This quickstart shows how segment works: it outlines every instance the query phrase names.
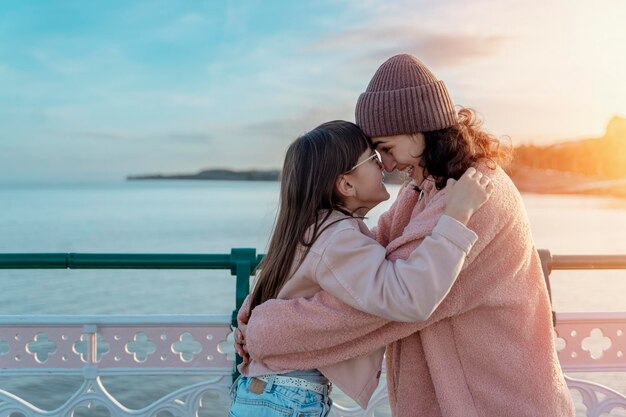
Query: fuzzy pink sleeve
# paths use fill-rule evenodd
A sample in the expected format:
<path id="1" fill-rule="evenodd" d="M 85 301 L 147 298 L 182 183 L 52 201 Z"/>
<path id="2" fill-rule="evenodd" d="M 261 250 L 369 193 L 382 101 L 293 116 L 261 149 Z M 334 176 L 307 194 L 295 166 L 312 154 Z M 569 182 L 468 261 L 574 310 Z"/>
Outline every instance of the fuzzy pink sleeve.
<path id="1" fill-rule="evenodd" d="M 406 323 L 392 322 L 357 310 L 343 303 L 328 293 L 322 291 L 310 299 L 280 300 L 271 300 L 255 308 L 251 317 L 246 338 L 251 356 L 269 366 L 279 369 L 302 369 L 319 367 L 368 353 L 387 344 L 416 332 L 438 321 L 467 311 L 480 304 L 494 286 L 481 281 L 481 274 L 473 274 L 456 283 L 452 292 L 426 321 L 418 323 Z M 473 217 L 469 226 L 479 233 L 479 241 L 470 254 L 467 263 L 473 263 L 481 252 L 500 232 L 510 219 L 501 210 L 507 207 L 496 203 L 497 199 L 492 197 L 490 202 Z M 417 240 L 407 243 L 411 250 L 419 244 Z"/>
<path id="2" fill-rule="evenodd" d="M 484 304 L 494 294 L 501 290 L 503 283 L 515 279 L 512 273 L 496 273 L 499 264 L 510 263 L 524 263 L 525 250 L 512 249 L 516 247 L 521 248 L 534 247 L 531 240 L 519 234 L 519 224 L 525 217 L 523 210 L 510 191 L 501 184 L 495 190 L 489 201 L 474 214 L 468 223 L 468 228 L 475 231 L 479 237 L 476 243 L 466 258 L 463 271 L 447 296 L 427 320 L 414 324 L 415 331 L 419 331 L 439 321 L 462 314 Z M 418 245 L 419 241 L 408 242 L 406 248 L 410 252 Z"/>
<path id="3" fill-rule="evenodd" d="M 301 298 L 289 300 L 274 299 L 265 302 L 254 309 L 249 320 L 246 336 L 248 350 L 252 358 L 277 369 L 288 369 L 290 364 L 297 363 L 300 368 L 325 366 L 329 358 L 335 358 L 336 353 L 327 349 L 357 340 L 391 322 L 382 318 L 360 311 L 345 304 L 327 292 L 321 291 L 310 299 Z M 385 345 L 387 341 L 374 347 L 367 343 L 353 350 L 347 345 L 346 357 L 355 357 Z M 299 363 L 307 352 L 316 352 L 309 363 Z M 334 359 L 331 363 L 338 362 Z"/>

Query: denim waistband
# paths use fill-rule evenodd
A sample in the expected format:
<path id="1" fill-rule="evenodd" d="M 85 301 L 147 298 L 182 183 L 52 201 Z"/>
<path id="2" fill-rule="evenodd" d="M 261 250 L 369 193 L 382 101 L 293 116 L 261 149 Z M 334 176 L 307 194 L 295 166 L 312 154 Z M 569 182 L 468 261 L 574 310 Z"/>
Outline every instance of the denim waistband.
<path id="1" fill-rule="evenodd" d="M 297 378 L 304 379 L 310 382 L 318 384 L 328 384 L 329 380 L 317 369 L 309 369 L 307 370 L 298 370 L 286 373 L 279 374 L 282 376 L 285 376 Z"/>

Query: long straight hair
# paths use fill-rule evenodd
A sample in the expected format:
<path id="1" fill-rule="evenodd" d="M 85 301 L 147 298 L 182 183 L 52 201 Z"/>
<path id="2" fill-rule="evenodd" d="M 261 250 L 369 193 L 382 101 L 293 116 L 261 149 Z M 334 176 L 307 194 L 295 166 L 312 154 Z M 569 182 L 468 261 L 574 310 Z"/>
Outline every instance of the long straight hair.
<path id="1" fill-rule="evenodd" d="M 267 253 L 262 262 L 251 298 L 251 309 L 267 300 L 275 298 L 297 268 L 294 264 L 297 253 L 301 264 L 310 248 L 323 231 L 320 226 L 330 215 L 333 209 L 340 211 L 349 216 L 353 215 L 344 208 L 336 190 L 337 179 L 355 165 L 362 154 L 371 147 L 369 139 L 355 124 L 345 121 L 330 121 L 319 126 L 295 140 L 287 150 L 281 176 L 279 210 Z M 303 255 L 298 254 L 299 250 L 304 250 Z M 311 226 L 312 232 L 306 233 Z"/>

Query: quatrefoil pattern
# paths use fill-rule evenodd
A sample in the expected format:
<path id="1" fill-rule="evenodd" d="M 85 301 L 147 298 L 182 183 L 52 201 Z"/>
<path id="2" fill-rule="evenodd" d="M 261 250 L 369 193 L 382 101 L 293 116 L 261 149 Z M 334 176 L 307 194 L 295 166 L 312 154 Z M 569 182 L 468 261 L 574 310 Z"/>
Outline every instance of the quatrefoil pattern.
<path id="1" fill-rule="evenodd" d="M 48 359 L 49 355 L 56 353 L 57 348 L 55 343 L 49 340 L 47 334 L 43 332 L 39 332 L 34 338 L 33 340 L 26 344 L 26 350 L 29 354 L 33 355 L 38 363 L 45 363 Z"/>
<path id="2" fill-rule="evenodd" d="M 230 332 L 227 337 L 226 340 L 218 344 L 218 350 L 219 352 L 227 355 L 227 359 L 231 361 L 235 361 L 236 355 L 234 344 L 234 332 Z"/>
<path id="3" fill-rule="evenodd" d="M 590 335 L 582 340 L 581 346 L 584 351 L 588 351 L 593 359 L 598 359 L 602 357 L 605 351 L 609 350 L 612 345 L 611 339 L 603 334 L 602 330 L 598 328 L 591 329 Z"/>
<path id="4" fill-rule="evenodd" d="M 192 361 L 194 356 L 202 351 L 202 346 L 200 342 L 196 341 L 190 333 L 186 332 L 180 335 L 179 341 L 172 343 L 172 351 L 180 355 L 180 359 L 184 362 L 188 362 Z"/>
<path id="5" fill-rule="evenodd" d="M 173 368 L 178 367 L 230 367 L 235 354 L 228 354 L 232 348 L 232 333 L 227 325 L 196 325 L 173 327 L 169 326 L 113 324 L 68 325 L 56 324 L 48 328 L 43 324 L 38 330 L 32 326 L 14 327 L 9 331 L 3 331 L 0 327 L 0 368 L 10 368 L 15 366 L 23 368 L 33 366 L 37 369 L 69 367 L 75 369 L 91 364 L 101 367 L 128 368 L 155 367 Z"/>
<path id="6" fill-rule="evenodd" d="M 621 321 L 614 316 L 603 322 L 598 318 L 599 313 L 592 313 L 591 317 L 585 316 L 580 313 L 562 313 L 557 316 L 555 343 L 559 357 L 560 364 L 565 372 L 582 372 L 593 371 L 597 369 L 614 369 L 618 372 L 626 368 L 625 356 L 626 348 L 626 323 Z"/>
<path id="7" fill-rule="evenodd" d="M 145 362 L 150 354 L 156 353 L 156 347 L 155 343 L 148 339 L 145 333 L 141 332 L 134 335 L 133 340 L 126 345 L 126 349 L 127 353 L 132 354 L 135 361 L 138 362 Z"/>

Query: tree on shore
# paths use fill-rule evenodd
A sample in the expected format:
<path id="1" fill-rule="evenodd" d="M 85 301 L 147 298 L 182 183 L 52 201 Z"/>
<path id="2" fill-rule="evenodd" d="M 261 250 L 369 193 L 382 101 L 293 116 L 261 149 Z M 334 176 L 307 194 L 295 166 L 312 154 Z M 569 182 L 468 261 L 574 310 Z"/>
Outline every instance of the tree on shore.
<path id="1" fill-rule="evenodd" d="M 600 138 L 587 139 L 544 146 L 532 145 L 523 145 L 515 148 L 514 164 L 541 169 L 550 169 L 581 174 L 589 176 L 610 179 L 626 178 L 626 118 L 615 116 L 609 122 L 604 136 Z"/>

